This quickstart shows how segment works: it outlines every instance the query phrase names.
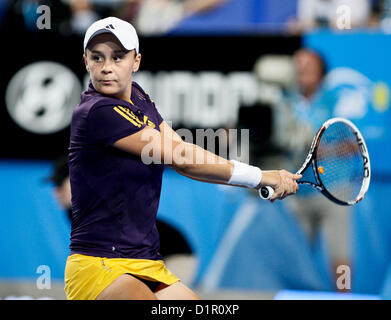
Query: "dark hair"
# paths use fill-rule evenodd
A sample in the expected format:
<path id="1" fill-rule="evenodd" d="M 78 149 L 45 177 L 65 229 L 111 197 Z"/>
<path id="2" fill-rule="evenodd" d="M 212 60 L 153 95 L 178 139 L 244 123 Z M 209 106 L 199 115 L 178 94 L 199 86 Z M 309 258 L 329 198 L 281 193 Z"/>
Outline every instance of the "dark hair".
<path id="1" fill-rule="evenodd" d="M 318 51 L 317 51 L 314 49 L 306 47 L 302 47 L 304 48 L 301 48 L 295 52 L 295 56 L 298 52 L 305 52 L 309 53 L 317 58 L 320 64 L 321 70 L 321 76 L 324 77 L 328 72 L 328 66 L 326 62 L 326 60 L 323 54 Z"/>

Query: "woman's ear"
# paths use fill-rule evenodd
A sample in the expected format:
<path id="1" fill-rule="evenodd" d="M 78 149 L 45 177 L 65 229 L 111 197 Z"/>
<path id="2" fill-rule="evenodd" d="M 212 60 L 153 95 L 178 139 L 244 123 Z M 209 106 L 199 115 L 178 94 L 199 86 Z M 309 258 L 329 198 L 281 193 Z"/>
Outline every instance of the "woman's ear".
<path id="1" fill-rule="evenodd" d="M 139 69 L 141 61 L 141 55 L 139 52 L 135 57 L 135 62 L 133 66 L 133 73 L 137 72 Z"/>
<path id="2" fill-rule="evenodd" d="M 89 72 L 90 72 L 89 66 L 88 65 L 86 53 L 84 53 L 83 56 L 84 62 L 86 67 L 86 71 Z"/>

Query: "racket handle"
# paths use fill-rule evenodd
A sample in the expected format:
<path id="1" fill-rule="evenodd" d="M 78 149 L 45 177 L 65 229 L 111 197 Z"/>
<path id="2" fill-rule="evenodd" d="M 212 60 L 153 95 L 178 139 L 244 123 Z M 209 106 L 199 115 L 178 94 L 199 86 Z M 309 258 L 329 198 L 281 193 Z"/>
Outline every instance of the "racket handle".
<path id="1" fill-rule="evenodd" d="M 262 199 L 266 200 L 270 199 L 273 195 L 274 193 L 274 189 L 272 187 L 268 186 L 262 186 L 259 190 L 259 195 Z"/>

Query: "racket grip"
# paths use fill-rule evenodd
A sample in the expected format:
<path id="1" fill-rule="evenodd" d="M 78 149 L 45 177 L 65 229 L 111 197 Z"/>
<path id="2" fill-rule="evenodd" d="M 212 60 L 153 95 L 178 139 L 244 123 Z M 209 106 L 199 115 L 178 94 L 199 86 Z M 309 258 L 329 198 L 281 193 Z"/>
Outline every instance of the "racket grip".
<path id="1" fill-rule="evenodd" d="M 257 191 L 259 191 L 259 195 L 262 199 L 266 200 L 270 199 L 273 195 L 274 193 L 274 189 L 272 187 L 268 186 L 263 186 Z"/>

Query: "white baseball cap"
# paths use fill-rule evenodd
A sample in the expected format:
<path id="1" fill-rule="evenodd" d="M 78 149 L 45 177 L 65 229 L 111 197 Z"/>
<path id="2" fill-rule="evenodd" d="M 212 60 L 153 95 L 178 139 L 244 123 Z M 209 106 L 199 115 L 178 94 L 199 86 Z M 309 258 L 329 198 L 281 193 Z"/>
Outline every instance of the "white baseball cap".
<path id="1" fill-rule="evenodd" d="M 130 51 L 131 50 L 135 49 L 137 54 L 139 51 L 139 42 L 136 30 L 131 24 L 125 21 L 115 17 L 108 17 L 97 21 L 90 25 L 85 34 L 84 41 L 84 51 L 85 51 L 91 39 L 97 35 L 103 33 L 110 32 L 115 35 L 124 48 Z"/>

